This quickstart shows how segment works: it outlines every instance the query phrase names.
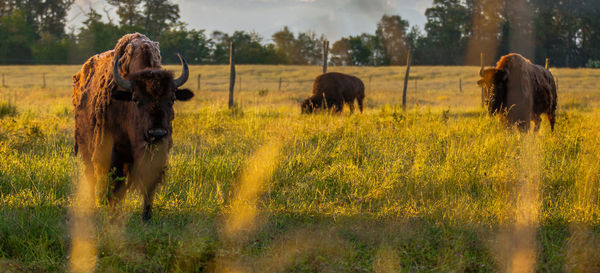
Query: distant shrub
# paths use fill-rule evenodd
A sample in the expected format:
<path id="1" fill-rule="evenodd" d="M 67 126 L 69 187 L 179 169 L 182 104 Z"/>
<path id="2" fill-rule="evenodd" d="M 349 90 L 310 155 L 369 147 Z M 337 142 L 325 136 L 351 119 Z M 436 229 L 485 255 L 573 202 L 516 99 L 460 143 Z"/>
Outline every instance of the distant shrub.
<path id="1" fill-rule="evenodd" d="M 5 116 L 14 116 L 17 114 L 17 110 L 16 106 L 9 102 L 5 101 L 0 101 L 0 118 L 2 118 Z"/>
<path id="2" fill-rule="evenodd" d="M 595 60 L 589 59 L 586 64 L 586 67 L 591 68 L 600 68 L 600 60 Z"/>
<path id="3" fill-rule="evenodd" d="M 261 97 L 263 97 L 267 95 L 268 95 L 269 91 L 268 89 L 262 89 L 258 91 L 258 95 Z"/>

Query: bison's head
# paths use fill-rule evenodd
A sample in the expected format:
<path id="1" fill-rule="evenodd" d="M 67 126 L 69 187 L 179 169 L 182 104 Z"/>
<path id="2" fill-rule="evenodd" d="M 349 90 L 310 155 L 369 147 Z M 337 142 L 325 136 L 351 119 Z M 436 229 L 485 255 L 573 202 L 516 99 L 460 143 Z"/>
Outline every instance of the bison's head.
<path id="1" fill-rule="evenodd" d="M 301 110 L 303 114 L 309 114 L 313 112 L 315 107 L 310 98 L 305 99 L 301 105 Z"/>
<path id="2" fill-rule="evenodd" d="M 509 74 L 508 70 L 503 69 L 491 68 L 483 70 L 485 69 L 481 68 L 480 72 L 481 79 L 476 83 L 480 86 L 485 89 L 485 101 L 488 106 L 488 110 L 491 115 L 502 110 L 504 106 L 503 104 L 505 100 L 507 88 L 507 82 Z"/>
<path id="3" fill-rule="evenodd" d="M 166 139 L 170 139 L 172 131 L 172 121 L 174 117 L 173 105 L 175 101 L 187 101 L 195 95 L 188 89 L 178 89 L 188 80 L 189 72 L 187 64 L 183 58 L 179 56 L 182 63 L 183 69 L 182 75 L 175 80 L 172 73 L 159 69 L 149 70 L 145 70 L 129 75 L 128 80 L 124 79 L 119 72 L 119 57 L 117 56 L 114 63 L 113 72 L 114 80 L 119 88 L 111 94 L 114 100 L 127 102 L 130 110 L 128 118 L 130 122 L 128 130 L 133 134 L 136 140 L 142 140 L 148 144 L 154 144 Z"/>
<path id="4" fill-rule="evenodd" d="M 310 114 L 319 109 L 323 107 L 323 101 L 320 97 L 316 97 L 312 96 L 314 97 L 310 97 L 303 101 L 301 105 L 301 110 L 303 114 Z"/>

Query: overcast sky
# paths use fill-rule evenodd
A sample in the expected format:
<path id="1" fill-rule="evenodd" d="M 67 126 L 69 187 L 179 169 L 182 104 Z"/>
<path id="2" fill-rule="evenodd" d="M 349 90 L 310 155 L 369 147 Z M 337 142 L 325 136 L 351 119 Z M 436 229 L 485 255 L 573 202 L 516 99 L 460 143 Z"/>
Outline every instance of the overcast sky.
<path id="1" fill-rule="evenodd" d="M 214 29 L 230 33 L 236 30 L 255 31 L 261 34 L 268 43 L 273 33 L 287 26 L 294 32 L 314 31 L 318 34 L 325 34 L 328 39 L 334 41 L 344 36 L 361 34 L 365 32 L 374 33 L 376 24 L 383 14 L 399 15 L 409 21 L 410 25 L 418 25 L 422 30 L 426 19 L 424 15 L 425 10 L 432 4 L 433 0 L 171 0 L 179 5 L 180 9 L 181 21 L 187 23 L 189 28 L 200 29 L 205 29 L 209 35 Z M 105 0 L 76 0 L 76 5 L 71 10 L 68 17 L 68 27 L 79 28 L 85 16 L 81 11 L 87 12 L 90 6 L 94 8 L 106 18 L 104 9 L 108 8 L 113 20 L 118 21 L 114 7 L 105 4 Z"/>

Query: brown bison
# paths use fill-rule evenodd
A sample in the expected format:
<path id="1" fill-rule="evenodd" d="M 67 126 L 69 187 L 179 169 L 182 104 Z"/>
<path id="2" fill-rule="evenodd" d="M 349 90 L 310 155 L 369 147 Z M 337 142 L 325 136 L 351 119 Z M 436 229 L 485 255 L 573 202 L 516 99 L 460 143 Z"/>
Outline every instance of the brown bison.
<path id="1" fill-rule="evenodd" d="M 483 69 L 479 72 L 482 79 L 478 81 L 478 85 L 484 87 L 486 95 L 486 101 L 490 115 L 497 113 L 504 115 L 510 123 L 515 124 L 523 131 L 527 131 L 530 126 L 530 122 L 533 120 L 535 124 L 535 131 L 539 129 L 541 121 L 541 114 L 546 114 L 553 132 L 555 121 L 555 112 L 557 104 L 557 95 L 555 82 L 551 73 L 541 66 L 533 64 L 530 61 L 519 54 L 512 53 L 502 57 L 498 62 L 496 68 Z"/>
<path id="2" fill-rule="evenodd" d="M 360 111 L 363 112 L 363 101 L 365 96 L 364 91 L 364 84 L 359 78 L 350 75 L 334 72 L 329 72 L 316 77 L 313 87 L 313 95 L 305 100 L 302 104 L 301 107 L 303 113 L 312 113 L 315 109 L 326 108 L 338 112 L 342 111 L 344 103 L 347 103 L 352 113 L 354 110 L 354 100 L 357 101 Z"/>
<path id="3" fill-rule="evenodd" d="M 175 79 L 171 73 L 161 69 L 161 58 L 157 43 L 138 33 L 123 36 L 114 49 L 91 57 L 73 77 L 73 99 L 75 118 L 75 152 L 81 153 L 84 165 L 85 176 L 91 185 L 91 199 L 95 200 L 95 183 L 101 181 L 101 192 L 106 195 L 111 209 L 124 195 L 128 188 L 136 189 L 143 195 L 143 220 L 150 220 L 154 193 L 157 186 L 162 180 L 167 166 L 168 153 L 172 145 L 172 121 L 174 117 L 173 103 L 178 100 L 187 101 L 195 95 L 188 89 L 178 89 L 187 81 L 189 73 L 185 60 L 179 55 L 183 69 L 182 75 Z"/>

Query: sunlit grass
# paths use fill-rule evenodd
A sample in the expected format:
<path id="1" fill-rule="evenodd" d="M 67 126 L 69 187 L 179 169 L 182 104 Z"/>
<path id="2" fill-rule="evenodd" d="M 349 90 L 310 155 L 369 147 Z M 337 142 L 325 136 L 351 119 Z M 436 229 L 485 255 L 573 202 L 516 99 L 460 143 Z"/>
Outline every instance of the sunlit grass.
<path id="1" fill-rule="evenodd" d="M 533 268 L 546 272 L 569 270 L 594 272 L 598 268 L 599 228 L 600 129 L 599 94 L 592 89 L 598 70 L 556 69 L 559 80 L 559 112 L 556 131 L 552 134 L 545 120 L 538 134 L 520 134 L 506 127 L 479 107 L 479 89 L 475 86 L 476 67 L 414 67 L 415 77 L 420 77 L 417 92 L 409 93 L 409 110 L 402 112 L 400 92 L 401 68 L 330 68 L 360 75 L 367 86 L 367 111 L 363 114 L 301 115 L 298 102 L 310 94 L 310 81 L 277 91 L 278 78 L 309 79 L 317 75 L 319 67 L 273 66 L 241 66 L 242 92 L 236 96 L 239 105 L 234 112 L 226 109 L 226 88 L 209 89 L 210 83 L 227 75 L 224 66 L 196 66 L 191 75 L 201 73 L 208 89 L 199 91 L 190 103 L 178 103 L 168 177 L 155 198 L 155 216 L 149 224 L 141 223 L 141 201 L 136 195 L 128 195 L 121 208 L 123 216 L 112 223 L 105 207 L 98 207 L 91 220 L 94 225 L 96 269 L 101 272 L 169 271 L 178 272 L 223 270 L 227 268 L 241 272 L 461 272 L 496 272 L 510 269 L 514 246 L 504 247 L 499 241 L 519 240 L 514 227 L 525 222 L 534 229 L 523 240 L 533 240 Z M 0 67 L 0 73 L 13 73 L 15 79 L 21 79 L 23 70 L 33 74 L 47 71 L 47 89 L 31 80 L 27 84 L 0 89 L 0 101 L 12 104 L 11 113 L 0 118 L 0 271 L 68 271 L 70 250 L 75 244 L 69 232 L 75 218 L 68 211 L 75 203 L 73 182 L 78 178 L 81 162 L 73 153 L 73 115 L 68 80 L 77 67 L 40 67 Z M 252 224 L 258 224 L 232 247 L 222 232 L 248 230 Z M 458 92 L 458 77 L 463 77 L 463 93 Z M 523 188 L 525 181 L 536 181 L 532 188 Z M 196 89 L 194 77 L 186 86 Z M 368 76 L 372 75 L 372 91 L 368 86 Z"/>

